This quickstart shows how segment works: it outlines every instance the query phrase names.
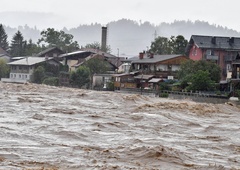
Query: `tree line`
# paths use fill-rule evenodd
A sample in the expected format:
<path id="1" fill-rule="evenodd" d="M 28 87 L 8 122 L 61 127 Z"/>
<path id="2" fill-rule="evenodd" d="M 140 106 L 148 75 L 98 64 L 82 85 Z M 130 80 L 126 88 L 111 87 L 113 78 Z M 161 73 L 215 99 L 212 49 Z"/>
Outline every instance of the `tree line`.
<path id="1" fill-rule="evenodd" d="M 8 41 L 8 36 L 6 33 L 2 24 L 0 24 L 0 47 L 4 50 L 9 53 L 11 57 L 22 56 L 31 56 L 40 52 L 50 47 L 56 46 L 62 50 L 66 52 L 70 52 L 78 49 L 79 47 L 78 42 L 73 40 L 73 35 L 65 33 L 64 31 L 58 31 L 53 28 L 48 28 L 47 30 L 43 30 L 41 33 L 41 37 L 36 44 L 31 39 L 27 40 L 25 40 L 22 34 L 19 30 L 15 33 L 10 43 Z"/>
<path id="2" fill-rule="evenodd" d="M 8 41 L 8 36 L 6 33 L 2 24 L 0 24 L 0 47 L 4 50 L 9 53 L 11 57 L 22 56 L 31 56 L 40 52 L 50 47 L 55 47 L 55 46 L 61 49 L 62 51 L 67 52 L 71 52 L 75 51 L 79 49 L 79 45 L 77 41 L 74 41 L 74 36 L 65 32 L 62 30 L 58 31 L 53 28 L 47 28 L 47 29 L 40 32 L 40 36 L 41 36 L 35 44 L 32 40 L 33 39 L 25 40 L 22 34 L 19 30 L 14 34 L 12 39 L 10 43 Z M 94 42 L 92 43 L 86 44 L 83 48 L 90 48 L 101 49 L 101 50 L 106 52 L 110 52 L 111 50 L 110 46 L 105 47 L 107 48 L 101 47 L 101 46 L 99 42 Z"/>

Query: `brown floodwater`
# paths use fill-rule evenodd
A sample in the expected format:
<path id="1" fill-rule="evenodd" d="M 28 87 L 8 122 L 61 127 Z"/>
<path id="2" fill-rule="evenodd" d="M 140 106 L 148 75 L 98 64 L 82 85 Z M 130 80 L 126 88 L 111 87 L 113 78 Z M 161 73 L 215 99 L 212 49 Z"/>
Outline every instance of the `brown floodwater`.
<path id="1" fill-rule="evenodd" d="M 0 82 L 0 170 L 44 169 L 53 170 L 104 169 L 130 169 L 134 170 L 157 169 L 165 170 L 174 169 L 240 169 L 240 109 L 237 105 L 230 103 L 220 104 L 198 103 L 188 100 L 174 100 L 134 94 L 127 94 L 111 92 L 105 92 L 30 84 L 9 84 Z"/>

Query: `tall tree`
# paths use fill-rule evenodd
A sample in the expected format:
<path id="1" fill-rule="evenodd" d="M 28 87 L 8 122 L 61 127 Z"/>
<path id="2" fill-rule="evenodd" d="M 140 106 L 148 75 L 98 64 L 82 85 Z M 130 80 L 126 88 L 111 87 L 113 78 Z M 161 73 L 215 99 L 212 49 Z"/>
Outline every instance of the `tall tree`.
<path id="1" fill-rule="evenodd" d="M 187 41 L 184 37 L 185 36 L 179 35 L 177 37 L 173 36 L 171 36 L 169 43 L 172 50 L 172 54 L 185 54 L 185 49 L 188 43 L 188 39 Z"/>
<path id="2" fill-rule="evenodd" d="M 3 50 L 8 51 L 9 47 L 9 45 L 7 39 L 8 37 L 5 31 L 5 29 L 4 29 L 2 24 L 0 24 L 0 46 Z"/>
<path id="3" fill-rule="evenodd" d="M 187 45 L 188 41 L 181 35 L 176 36 L 178 37 L 173 36 L 169 37 L 171 38 L 169 39 L 165 37 L 158 37 L 151 43 L 151 47 L 149 51 L 156 54 L 185 54 L 185 49 Z"/>
<path id="4" fill-rule="evenodd" d="M 149 51 L 155 54 L 161 54 L 159 55 L 166 54 L 171 54 L 171 49 L 169 45 L 169 41 L 168 38 L 164 37 L 160 37 L 160 36 L 156 38 L 155 41 L 154 40 L 151 44 L 150 50 Z"/>
<path id="5" fill-rule="evenodd" d="M 65 33 L 65 32 L 61 30 L 62 31 L 57 31 L 53 28 L 48 28 L 45 32 L 45 30 L 41 32 L 41 36 L 43 37 L 38 40 L 38 44 L 42 43 L 47 43 L 49 47 L 54 46 L 56 46 L 63 50 L 63 51 L 68 52 L 74 51 L 78 49 L 79 47 L 77 41 L 73 41 L 73 35 Z"/>
<path id="6" fill-rule="evenodd" d="M 17 31 L 17 32 L 13 37 L 10 48 L 10 54 L 13 56 L 24 56 L 25 54 L 26 46 L 27 42 L 25 41 L 23 36 L 21 32 L 19 31 Z"/>

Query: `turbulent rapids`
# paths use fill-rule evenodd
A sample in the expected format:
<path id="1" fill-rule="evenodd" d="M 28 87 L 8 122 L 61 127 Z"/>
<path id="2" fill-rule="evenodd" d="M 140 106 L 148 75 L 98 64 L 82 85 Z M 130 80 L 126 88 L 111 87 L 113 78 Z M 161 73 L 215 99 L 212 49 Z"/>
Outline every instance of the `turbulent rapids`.
<path id="1" fill-rule="evenodd" d="M 187 100 L 173 100 L 139 95 L 110 92 L 104 92 L 30 84 L 9 84 L 0 82 L 0 99 L 1 103 L 0 112 L 0 170 L 13 169 L 13 170 L 32 169 L 64 170 L 93 169 L 159 169 L 163 170 L 174 169 L 240 169 L 240 108 L 236 105 L 231 103 L 219 104 L 197 103 Z"/>

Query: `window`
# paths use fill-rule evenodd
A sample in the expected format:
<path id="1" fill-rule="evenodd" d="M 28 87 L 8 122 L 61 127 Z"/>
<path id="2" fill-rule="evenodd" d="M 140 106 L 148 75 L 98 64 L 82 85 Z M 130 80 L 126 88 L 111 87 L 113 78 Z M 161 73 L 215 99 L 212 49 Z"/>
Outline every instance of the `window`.
<path id="1" fill-rule="evenodd" d="M 168 71 L 171 71 L 172 69 L 172 65 L 168 65 Z"/>
<path id="2" fill-rule="evenodd" d="M 226 66 L 227 71 L 231 71 L 231 66 L 232 65 L 228 64 Z"/>
<path id="3" fill-rule="evenodd" d="M 195 45 L 193 48 L 192 55 L 195 56 L 197 55 L 197 47 Z"/>
<path id="4" fill-rule="evenodd" d="M 214 50 L 209 49 L 206 51 L 206 55 L 214 55 Z"/>

